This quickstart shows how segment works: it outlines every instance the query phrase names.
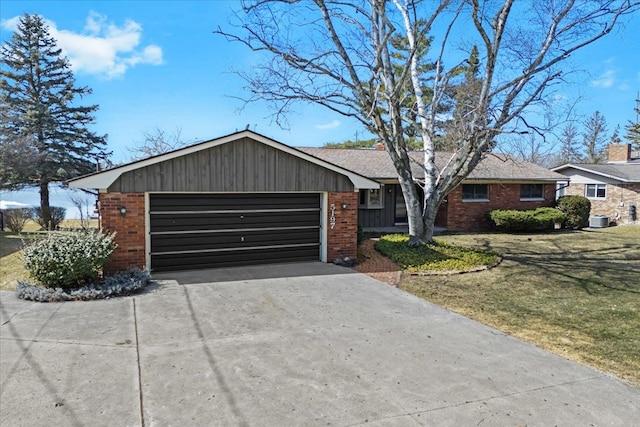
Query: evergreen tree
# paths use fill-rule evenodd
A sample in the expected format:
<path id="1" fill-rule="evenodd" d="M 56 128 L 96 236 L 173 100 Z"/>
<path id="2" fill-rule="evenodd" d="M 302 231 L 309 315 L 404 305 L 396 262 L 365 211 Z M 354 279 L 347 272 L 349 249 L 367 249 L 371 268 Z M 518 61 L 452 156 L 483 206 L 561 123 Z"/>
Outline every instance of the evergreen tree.
<path id="1" fill-rule="evenodd" d="M 17 189 L 29 186 L 37 186 L 40 191 L 41 210 L 45 228 L 50 228 L 49 184 L 92 172 L 98 162 L 104 161 L 109 154 L 106 150 L 106 136 L 98 136 L 86 127 L 94 121 L 93 113 L 98 109 L 98 105 L 78 106 L 76 100 L 92 92 L 88 87 L 77 87 L 68 60 L 62 56 L 42 17 L 26 14 L 20 18 L 15 34 L 2 47 L 0 54 L 0 105 L 2 112 L 0 126 L 0 149 L 7 153 L 32 153 L 29 163 L 19 156 L 0 156 L 0 189 Z"/>
<path id="2" fill-rule="evenodd" d="M 582 144 L 584 148 L 584 156 L 583 161 L 587 163 L 598 163 L 605 157 L 606 147 L 606 136 L 607 130 L 606 121 L 603 115 L 597 110 L 590 118 L 585 121 L 584 128 Z"/>
<path id="3" fill-rule="evenodd" d="M 625 127 L 626 133 L 624 137 L 632 146 L 634 150 L 640 151 L 640 97 L 636 99 L 636 106 L 634 110 L 636 114 L 636 119 L 633 121 L 629 120 L 627 125 Z"/>
<path id="4" fill-rule="evenodd" d="M 578 142 L 578 131 L 574 124 L 569 123 L 562 128 L 561 137 L 561 143 L 559 164 L 574 163 L 580 160 L 579 152 L 576 146 Z"/>
<path id="5" fill-rule="evenodd" d="M 621 138 L 620 137 L 620 127 L 621 126 L 617 125 L 610 139 L 609 144 L 621 144 L 622 142 Z"/>

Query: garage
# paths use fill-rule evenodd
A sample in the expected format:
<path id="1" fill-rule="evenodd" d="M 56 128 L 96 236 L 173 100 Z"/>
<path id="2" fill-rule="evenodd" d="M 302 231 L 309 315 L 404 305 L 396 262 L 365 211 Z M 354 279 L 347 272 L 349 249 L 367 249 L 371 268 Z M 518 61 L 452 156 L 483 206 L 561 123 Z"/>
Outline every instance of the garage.
<path id="1" fill-rule="evenodd" d="M 320 194 L 293 193 L 289 194 L 150 194 L 150 219 L 151 267 L 153 271 L 170 271 L 261 264 L 320 260 Z"/>
<path id="2" fill-rule="evenodd" d="M 69 187 L 98 190 L 100 225 L 103 230 L 115 233 L 117 248 L 109 260 L 106 270 L 112 272 L 138 267 L 154 272 L 306 261 L 332 261 L 337 258 L 357 257 L 358 196 L 360 189 L 379 189 L 379 183 L 298 149 L 250 131 L 246 130 L 70 180 Z"/>

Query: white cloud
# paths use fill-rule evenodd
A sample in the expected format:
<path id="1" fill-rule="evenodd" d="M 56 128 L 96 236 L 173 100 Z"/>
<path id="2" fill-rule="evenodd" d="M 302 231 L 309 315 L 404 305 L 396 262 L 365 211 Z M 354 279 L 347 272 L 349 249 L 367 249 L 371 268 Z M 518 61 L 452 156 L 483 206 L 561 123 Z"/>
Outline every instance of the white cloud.
<path id="1" fill-rule="evenodd" d="M 49 27 L 50 33 L 69 60 L 74 72 L 99 75 L 109 78 L 121 76 L 130 68 L 141 64 L 159 65 L 163 63 L 162 49 L 158 46 L 152 44 L 142 47 L 140 45 L 142 26 L 133 20 L 128 19 L 120 26 L 108 21 L 106 16 L 97 13 L 92 11 L 87 18 L 85 26 L 82 32 L 75 32 L 58 28 L 54 22 L 47 20 Z M 20 17 L 17 17 L 2 21 L 2 26 L 7 29 L 15 30 Z"/>
<path id="2" fill-rule="evenodd" d="M 341 122 L 338 120 L 332 120 L 334 121 L 325 124 L 321 124 L 315 125 L 316 129 L 323 130 L 329 130 L 334 129 L 340 126 Z"/>
<path id="3" fill-rule="evenodd" d="M 615 70 L 607 70 L 597 78 L 591 81 L 591 86 L 601 88 L 609 88 L 613 86 L 615 82 Z"/>

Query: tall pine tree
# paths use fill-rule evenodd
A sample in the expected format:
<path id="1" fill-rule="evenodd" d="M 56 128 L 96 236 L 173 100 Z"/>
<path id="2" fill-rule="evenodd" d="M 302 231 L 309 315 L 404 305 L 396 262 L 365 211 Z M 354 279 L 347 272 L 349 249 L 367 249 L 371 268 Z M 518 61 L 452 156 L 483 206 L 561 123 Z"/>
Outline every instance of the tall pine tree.
<path id="1" fill-rule="evenodd" d="M 606 139 L 607 129 L 606 120 L 602 114 L 598 111 L 594 111 L 596 112 L 584 122 L 584 130 L 582 134 L 582 144 L 584 148 L 584 153 L 583 162 L 588 163 L 598 163 L 604 159 L 606 155 Z"/>
<path id="2" fill-rule="evenodd" d="M 625 127 L 626 132 L 624 137 L 632 146 L 634 150 L 640 151 L 640 95 L 636 101 L 636 107 L 634 108 L 636 115 L 635 121 L 629 120 L 627 125 Z"/>
<path id="3" fill-rule="evenodd" d="M 92 93 L 88 87 L 77 87 L 68 60 L 63 56 L 54 39 L 50 36 L 47 25 L 41 16 L 25 14 L 20 19 L 16 30 L 9 41 L 3 45 L 0 54 L 0 121 L 0 148 L 3 152 L 16 154 L 0 156 L 0 189 L 17 189 L 30 186 L 39 187 L 42 219 L 47 229 L 51 226 L 49 198 L 49 184 L 92 172 L 98 162 L 106 159 L 110 153 L 106 152 L 106 136 L 98 136 L 86 127 L 94 122 L 93 113 L 98 110 L 98 105 L 78 106 L 77 99 Z M 24 162 L 24 153 L 30 153 L 30 161 Z"/>

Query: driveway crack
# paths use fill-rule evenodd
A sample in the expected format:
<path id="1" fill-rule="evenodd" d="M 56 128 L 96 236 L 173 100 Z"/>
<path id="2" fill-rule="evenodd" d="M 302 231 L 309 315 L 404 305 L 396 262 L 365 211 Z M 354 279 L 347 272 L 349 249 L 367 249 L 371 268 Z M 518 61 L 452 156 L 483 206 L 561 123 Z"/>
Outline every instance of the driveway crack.
<path id="1" fill-rule="evenodd" d="M 135 341 L 136 355 L 138 375 L 139 399 L 140 413 L 140 426 L 145 427 L 144 408 L 144 402 L 142 385 L 141 370 L 141 364 L 140 351 L 139 338 L 137 316 L 136 299 L 132 297 L 133 307 L 134 326 L 135 332 Z"/>

